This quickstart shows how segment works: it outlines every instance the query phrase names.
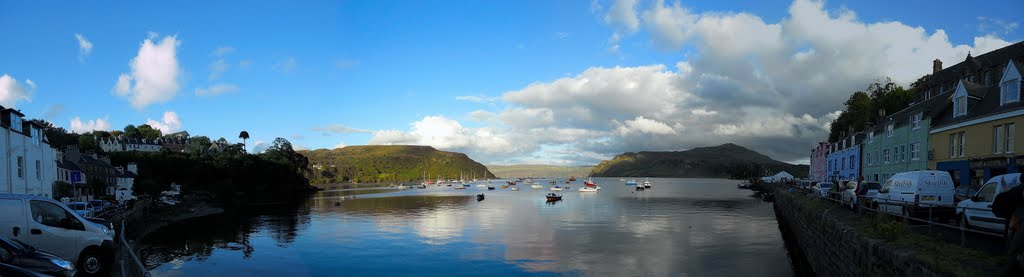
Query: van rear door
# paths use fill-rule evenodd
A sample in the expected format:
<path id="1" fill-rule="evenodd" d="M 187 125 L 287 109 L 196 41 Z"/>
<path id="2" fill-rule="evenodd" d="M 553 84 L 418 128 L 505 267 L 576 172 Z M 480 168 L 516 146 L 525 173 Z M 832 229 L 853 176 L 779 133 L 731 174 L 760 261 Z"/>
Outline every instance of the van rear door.
<path id="1" fill-rule="evenodd" d="M 953 199 L 943 199 L 949 197 L 944 197 L 946 188 L 952 191 L 951 184 L 946 184 L 943 179 L 940 178 L 933 173 L 926 174 L 922 174 L 918 188 L 917 195 L 919 203 L 926 204 L 940 204 L 940 201 L 950 201 Z"/>
<path id="2" fill-rule="evenodd" d="M 25 226 L 27 217 L 25 211 L 24 202 L 20 199 L 9 199 L 0 198 L 0 236 L 8 238 L 18 239 L 25 242 L 26 232 L 26 226 Z"/>

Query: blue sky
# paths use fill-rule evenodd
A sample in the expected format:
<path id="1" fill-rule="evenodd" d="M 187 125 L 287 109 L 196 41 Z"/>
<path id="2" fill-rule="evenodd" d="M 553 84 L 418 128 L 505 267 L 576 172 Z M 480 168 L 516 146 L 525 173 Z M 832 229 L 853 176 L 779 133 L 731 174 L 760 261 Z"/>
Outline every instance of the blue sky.
<path id="1" fill-rule="evenodd" d="M 969 51 L 986 52 L 1021 40 L 1022 1 L 991 1 L 967 4 L 961 1 L 724 1 L 678 2 L 626 1 L 329 1 L 281 4 L 245 1 L 183 1 L 168 3 L 125 1 L 84 2 L 0 1 L 0 77 L 0 103 L 20 109 L 30 117 L 43 118 L 69 129 L 116 129 L 153 120 L 167 130 L 187 130 L 193 134 L 235 140 L 240 129 L 249 131 L 252 151 L 279 136 L 289 139 L 296 147 L 312 149 L 365 144 L 428 144 L 442 149 L 464 152 L 485 163 L 523 163 L 590 164 L 624 151 L 680 150 L 732 141 L 785 161 L 802 161 L 813 142 L 824 138 L 825 127 L 848 94 L 885 75 L 904 83 L 928 72 L 934 57 L 956 63 Z M 913 46 L 908 55 L 892 46 Z M 791 99 L 786 104 L 773 103 L 778 96 Z M 123 73 L 127 87 L 116 89 Z"/>

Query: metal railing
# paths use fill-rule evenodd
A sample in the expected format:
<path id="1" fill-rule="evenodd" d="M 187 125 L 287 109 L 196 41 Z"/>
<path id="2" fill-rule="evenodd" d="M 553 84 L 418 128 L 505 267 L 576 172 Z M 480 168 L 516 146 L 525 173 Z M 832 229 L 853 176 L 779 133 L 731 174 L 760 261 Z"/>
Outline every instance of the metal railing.
<path id="1" fill-rule="evenodd" d="M 879 203 L 875 202 L 876 198 L 856 194 L 857 200 L 853 209 L 856 212 L 862 214 L 866 212 L 870 212 L 876 214 L 881 213 L 900 218 L 904 223 L 915 222 L 923 223 L 927 224 L 929 228 L 936 226 L 958 230 L 961 232 L 961 247 L 966 246 L 966 233 L 972 233 L 985 235 L 1000 238 L 1004 237 L 1004 233 L 997 233 L 966 227 L 965 224 L 953 225 L 933 220 L 935 214 L 933 210 L 939 210 L 945 213 L 952 209 L 952 216 L 958 216 L 967 210 L 972 210 L 988 212 L 993 211 L 989 208 L 987 209 L 927 203 L 918 203 L 894 199 L 885 199 L 885 203 Z M 825 197 L 818 191 L 814 191 L 808 188 L 794 187 L 790 187 L 795 191 L 801 192 L 834 202 L 838 206 L 850 207 L 849 202 L 845 197 L 842 192 L 836 192 L 831 190 L 827 191 Z M 927 209 L 928 213 L 927 218 L 923 219 L 915 217 L 910 213 L 905 214 L 901 213 L 892 213 L 884 211 L 877 207 L 878 205 L 899 206 L 904 210 L 911 209 L 922 210 Z M 875 203 L 876 208 L 866 204 Z M 962 219 L 957 218 L 957 220 L 966 220 Z"/>
<path id="2" fill-rule="evenodd" d="M 119 250 L 118 261 L 120 268 L 121 277 L 128 276 L 137 276 L 150 277 L 151 275 L 145 267 L 141 260 L 137 255 L 134 250 L 125 238 L 125 225 L 122 219 L 120 230 L 118 237 Z"/>

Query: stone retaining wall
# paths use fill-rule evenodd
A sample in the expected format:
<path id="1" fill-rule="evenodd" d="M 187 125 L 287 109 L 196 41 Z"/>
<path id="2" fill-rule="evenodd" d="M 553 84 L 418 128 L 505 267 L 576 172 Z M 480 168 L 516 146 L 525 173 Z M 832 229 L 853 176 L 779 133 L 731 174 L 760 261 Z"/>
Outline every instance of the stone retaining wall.
<path id="1" fill-rule="evenodd" d="M 929 263 L 913 257 L 914 251 L 903 249 L 888 245 L 882 240 L 872 239 L 857 233 L 854 229 L 828 213 L 828 208 L 812 207 L 800 198 L 809 196 L 777 191 L 774 205 L 779 224 L 784 224 L 797 246 L 803 251 L 811 268 L 819 276 L 940 276 L 947 275 L 935 272 Z"/>

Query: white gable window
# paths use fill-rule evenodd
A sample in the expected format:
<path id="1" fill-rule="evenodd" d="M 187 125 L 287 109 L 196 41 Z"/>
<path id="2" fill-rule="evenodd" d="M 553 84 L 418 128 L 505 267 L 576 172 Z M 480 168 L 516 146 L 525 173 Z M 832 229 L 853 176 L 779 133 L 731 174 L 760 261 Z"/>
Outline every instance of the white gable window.
<path id="1" fill-rule="evenodd" d="M 911 119 L 912 129 L 918 129 L 921 127 L 921 123 L 923 115 L 922 113 L 918 113 L 916 114 L 911 116 Z"/>
<path id="2" fill-rule="evenodd" d="M 1000 83 L 1001 99 L 1001 104 L 1005 104 L 1020 101 L 1021 72 L 1018 72 L 1017 68 L 1012 60 L 1010 60 L 1004 70 Z"/>
<path id="3" fill-rule="evenodd" d="M 953 117 L 964 116 L 967 112 L 967 93 L 965 88 L 961 82 L 957 87 L 956 91 L 953 97 Z"/>
<path id="4" fill-rule="evenodd" d="M 894 129 L 894 124 L 890 124 L 886 126 L 886 131 L 887 137 L 892 137 L 894 133 L 893 131 Z"/>

